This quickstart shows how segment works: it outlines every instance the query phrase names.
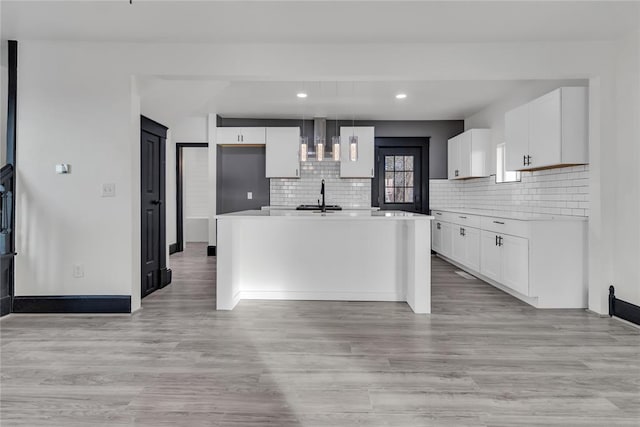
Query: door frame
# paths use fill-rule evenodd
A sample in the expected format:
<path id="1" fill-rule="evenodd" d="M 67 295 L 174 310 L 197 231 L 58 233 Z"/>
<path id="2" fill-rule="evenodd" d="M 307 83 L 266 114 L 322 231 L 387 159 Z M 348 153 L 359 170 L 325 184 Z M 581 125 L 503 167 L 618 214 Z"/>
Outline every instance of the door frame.
<path id="1" fill-rule="evenodd" d="M 160 163 L 159 167 L 160 177 L 160 192 L 159 199 L 163 201 L 166 200 L 166 141 L 168 129 L 167 127 L 147 117 L 140 115 L 140 144 L 142 144 L 142 133 L 145 132 L 158 136 L 160 140 Z M 167 268 L 166 226 L 166 203 L 162 203 L 160 210 L 160 226 L 158 243 L 159 265 L 159 290 L 171 283 L 171 270 Z M 143 180 L 142 173 L 142 163 L 146 160 L 140 155 L 141 169 L 139 196 L 141 203 L 139 215 L 142 224 L 142 218 L 144 214 L 142 203 L 142 184 Z M 140 247 L 143 248 L 143 235 L 144 231 L 141 228 L 140 237 Z M 141 298 L 143 295 L 143 283 L 142 276 L 140 276 L 140 286 Z M 141 256 L 140 264 L 142 272 L 144 270 L 144 257 Z"/>
<path id="2" fill-rule="evenodd" d="M 9 229 L 8 234 L 3 241 L 4 245 L 2 252 L 3 263 L 7 264 L 5 269 L 1 272 L 3 281 L 7 281 L 8 294 L 0 299 L 0 317 L 15 311 L 13 307 L 15 296 L 15 230 L 16 208 L 16 172 L 17 126 L 17 89 L 18 67 L 18 42 L 14 40 L 8 40 L 7 86 L 7 105 L 6 150 L 6 164 L 2 169 L 1 179 L 4 184 L 3 205 L 6 210 L 7 199 L 10 205 L 10 211 L 7 217 L 5 212 L 5 221 Z"/>
<path id="3" fill-rule="evenodd" d="M 430 137 L 375 137 L 375 170 L 378 171 L 381 165 L 380 148 L 417 147 L 421 149 L 421 190 L 420 214 L 429 214 L 429 153 Z M 371 187 L 371 196 L 372 206 L 376 207 L 380 207 L 380 198 L 382 195 L 380 192 L 380 180 L 385 179 L 378 174 L 374 174 Z"/>
<path id="4" fill-rule="evenodd" d="M 184 251 L 184 211 L 183 206 L 184 194 L 183 190 L 184 178 L 184 163 L 183 148 L 208 148 L 209 143 L 183 142 L 181 143 L 176 143 L 176 243 L 169 246 L 169 254 Z"/>

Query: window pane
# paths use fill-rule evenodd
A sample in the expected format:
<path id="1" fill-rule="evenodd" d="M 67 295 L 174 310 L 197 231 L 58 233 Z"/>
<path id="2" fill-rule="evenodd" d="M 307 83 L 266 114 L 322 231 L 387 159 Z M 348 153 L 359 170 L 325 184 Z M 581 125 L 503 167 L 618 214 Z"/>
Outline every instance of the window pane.
<path id="1" fill-rule="evenodd" d="M 403 171 L 404 169 L 404 157 L 402 156 L 396 156 L 395 159 L 395 170 L 398 171 Z"/>
<path id="2" fill-rule="evenodd" d="M 414 187 L 414 173 L 412 172 L 405 172 L 405 186 L 408 187 Z"/>
<path id="3" fill-rule="evenodd" d="M 393 203 L 394 201 L 394 188 L 390 187 L 392 188 L 385 188 L 385 203 Z"/>
<path id="4" fill-rule="evenodd" d="M 404 157 L 405 169 L 403 170 L 409 171 L 413 171 L 414 169 L 413 170 L 414 157 L 412 156 L 406 156 Z"/>
<path id="5" fill-rule="evenodd" d="M 405 191 L 405 202 L 409 203 L 413 203 L 414 201 L 414 189 L 412 188 L 406 188 Z"/>
<path id="6" fill-rule="evenodd" d="M 394 156 L 385 156 L 385 171 L 393 171 L 394 169 Z"/>
<path id="7" fill-rule="evenodd" d="M 385 172 L 385 187 L 393 187 L 394 185 L 394 173 L 392 172 Z"/>
<path id="8" fill-rule="evenodd" d="M 403 203 L 404 201 L 404 188 L 395 188 L 395 202 L 398 203 Z"/>
<path id="9" fill-rule="evenodd" d="M 394 185 L 397 187 L 401 187 L 405 186 L 405 173 L 403 172 L 395 172 L 395 178 Z"/>

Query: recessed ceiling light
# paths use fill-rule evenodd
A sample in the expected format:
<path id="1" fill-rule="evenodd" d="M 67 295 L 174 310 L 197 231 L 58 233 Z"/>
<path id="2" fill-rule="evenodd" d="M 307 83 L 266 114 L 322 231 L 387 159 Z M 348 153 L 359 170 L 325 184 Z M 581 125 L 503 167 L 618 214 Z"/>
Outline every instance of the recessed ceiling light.
<path id="1" fill-rule="evenodd" d="M 300 98 L 307 98 L 307 93 L 301 92 L 299 93 L 297 93 L 297 97 Z"/>
<path id="2" fill-rule="evenodd" d="M 396 95 L 396 99 L 404 99 L 408 96 L 404 93 L 400 93 Z"/>

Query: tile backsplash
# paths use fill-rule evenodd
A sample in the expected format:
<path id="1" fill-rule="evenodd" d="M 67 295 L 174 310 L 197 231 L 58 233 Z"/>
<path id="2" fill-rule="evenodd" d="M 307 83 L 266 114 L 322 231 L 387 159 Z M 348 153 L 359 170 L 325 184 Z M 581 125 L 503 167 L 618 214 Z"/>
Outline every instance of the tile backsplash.
<path id="1" fill-rule="evenodd" d="M 371 206 L 371 179 L 340 178 L 340 163 L 333 161 L 310 161 L 301 163 L 301 178 L 270 178 L 270 202 L 272 206 L 285 206 L 294 207 L 301 204 L 316 204 L 320 197 L 321 180 L 325 179 L 326 197 L 326 204 L 339 205 L 345 208 L 359 208 Z"/>
<path id="2" fill-rule="evenodd" d="M 450 181 L 445 179 L 429 180 L 430 209 L 443 208 L 463 208 L 498 211 L 503 211 L 589 217 L 589 167 L 587 165 L 521 173 L 521 182 L 503 183 L 495 183 L 495 176 L 458 181 Z"/>

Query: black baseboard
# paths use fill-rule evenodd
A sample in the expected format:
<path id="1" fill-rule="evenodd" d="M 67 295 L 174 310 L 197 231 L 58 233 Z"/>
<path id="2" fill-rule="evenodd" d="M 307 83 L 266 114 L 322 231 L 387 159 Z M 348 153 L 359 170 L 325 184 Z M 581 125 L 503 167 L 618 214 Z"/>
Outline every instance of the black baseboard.
<path id="1" fill-rule="evenodd" d="M 609 291 L 609 316 L 615 316 L 635 324 L 640 325 L 640 306 L 635 305 L 631 303 L 615 298 L 615 288 L 612 286 L 610 286 Z"/>
<path id="2" fill-rule="evenodd" d="M 131 297 L 127 295 L 109 295 L 105 296 L 85 295 L 74 295 L 70 296 L 16 296 L 13 300 L 13 313 L 131 313 Z"/>
<path id="3" fill-rule="evenodd" d="M 216 256 L 217 252 L 217 250 L 216 246 L 208 246 L 207 249 L 207 256 Z"/>
<path id="4" fill-rule="evenodd" d="M 11 297 L 12 296 L 8 295 L 6 296 L 1 298 L 0 301 L 0 317 L 4 316 L 10 313 L 11 311 Z"/>
<path id="5" fill-rule="evenodd" d="M 169 245 L 169 255 L 171 255 L 178 252 L 178 244 L 176 243 L 174 243 Z"/>
<path id="6" fill-rule="evenodd" d="M 161 278 L 161 286 L 164 287 L 171 283 L 172 279 L 172 270 L 170 269 L 166 269 L 166 268 L 160 270 Z"/>

